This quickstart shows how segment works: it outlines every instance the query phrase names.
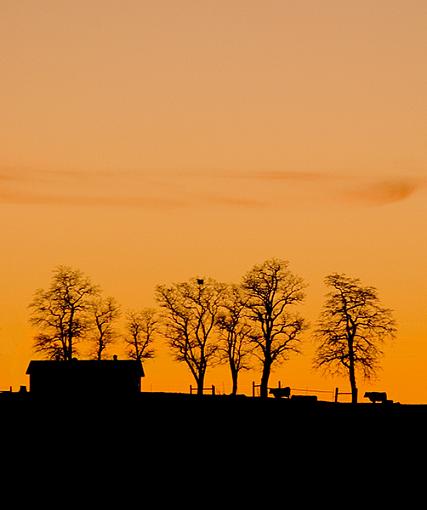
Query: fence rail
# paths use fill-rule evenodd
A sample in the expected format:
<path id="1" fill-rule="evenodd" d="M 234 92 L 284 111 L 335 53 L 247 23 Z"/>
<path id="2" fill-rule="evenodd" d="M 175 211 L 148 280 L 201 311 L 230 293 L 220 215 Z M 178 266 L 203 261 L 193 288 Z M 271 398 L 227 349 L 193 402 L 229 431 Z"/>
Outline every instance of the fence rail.
<path id="1" fill-rule="evenodd" d="M 334 402 L 338 402 L 339 396 L 340 395 L 352 395 L 352 392 L 340 392 L 338 387 L 335 388 Z M 356 391 L 356 398 L 357 396 L 357 389 Z"/>
<path id="2" fill-rule="evenodd" d="M 210 386 L 212 387 L 206 387 L 202 388 L 202 393 L 204 394 L 205 391 L 210 391 L 212 395 L 214 395 L 216 394 L 216 390 L 214 385 Z M 190 394 L 197 394 L 198 392 L 198 388 L 191 385 L 190 386 Z"/>
<path id="3" fill-rule="evenodd" d="M 291 392 L 302 392 L 310 394 L 325 394 L 330 395 L 331 401 L 338 402 L 340 395 L 352 395 L 352 392 L 341 392 L 337 386 L 334 390 L 308 389 L 310 388 L 296 388 L 290 387 Z M 257 396 L 257 388 L 260 388 L 260 384 L 253 382 L 252 385 L 252 396 L 255 397 Z M 277 388 L 281 388 L 283 386 L 279 380 Z M 273 389 L 270 387 L 268 387 L 268 390 Z"/>

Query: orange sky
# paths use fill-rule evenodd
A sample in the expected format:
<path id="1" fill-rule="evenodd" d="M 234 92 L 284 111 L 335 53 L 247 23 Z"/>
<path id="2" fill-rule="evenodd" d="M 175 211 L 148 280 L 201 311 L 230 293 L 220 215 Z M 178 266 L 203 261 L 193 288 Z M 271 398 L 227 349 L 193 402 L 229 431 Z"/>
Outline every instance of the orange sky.
<path id="1" fill-rule="evenodd" d="M 344 272 L 376 287 L 383 304 L 394 309 L 399 328 L 395 342 L 387 348 L 379 379 L 360 388 L 386 390 L 392 399 L 407 403 L 427 403 L 427 248 L 426 233 L 427 205 L 427 6 L 424 0 L 298 0 L 205 0 L 83 0 L 1 0 L 0 5 L 0 212 L 2 248 L 0 255 L 0 390 L 28 383 L 25 371 L 33 354 L 27 307 L 36 288 L 48 286 L 53 268 L 62 263 L 78 267 L 120 301 L 124 309 L 154 305 L 154 286 L 202 275 L 236 283 L 251 266 L 273 256 L 289 260 L 291 269 L 309 282 L 306 302 L 301 310 L 313 325 L 326 293 L 322 280 L 329 272 Z M 312 344 L 307 331 L 302 354 L 275 371 L 271 380 L 297 388 L 348 389 L 346 380 L 327 378 L 311 369 Z M 159 356 L 146 364 L 145 389 L 187 391 L 192 380 L 188 371 L 159 347 Z M 207 385 L 215 384 L 220 391 L 229 391 L 229 376 L 222 368 L 207 373 Z M 241 391 L 249 394 L 259 372 L 253 371 L 242 377 Z"/>

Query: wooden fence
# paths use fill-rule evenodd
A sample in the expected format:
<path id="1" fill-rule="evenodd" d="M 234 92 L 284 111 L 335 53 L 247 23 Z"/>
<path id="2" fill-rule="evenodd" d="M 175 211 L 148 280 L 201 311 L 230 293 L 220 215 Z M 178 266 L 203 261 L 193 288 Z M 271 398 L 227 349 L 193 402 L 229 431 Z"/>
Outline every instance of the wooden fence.
<path id="1" fill-rule="evenodd" d="M 202 389 L 203 395 L 205 391 L 211 392 L 212 396 L 216 394 L 215 386 L 213 385 L 210 387 L 206 387 Z M 197 387 L 192 387 L 194 386 L 190 385 L 190 394 L 197 394 Z"/>
<path id="2" fill-rule="evenodd" d="M 325 390 L 302 388 L 295 388 L 291 387 L 291 392 L 301 392 L 305 394 L 316 394 L 314 395 L 320 394 L 329 395 L 331 401 L 338 402 L 340 395 L 351 395 L 351 392 L 341 392 L 337 386 L 334 390 Z M 253 397 L 257 396 L 257 390 L 261 385 L 254 382 L 252 384 L 252 395 Z M 281 388 L 283 386 L 279 380 L 277 388 Z M 273 389 L 269 387 L 268 390 Z"/>

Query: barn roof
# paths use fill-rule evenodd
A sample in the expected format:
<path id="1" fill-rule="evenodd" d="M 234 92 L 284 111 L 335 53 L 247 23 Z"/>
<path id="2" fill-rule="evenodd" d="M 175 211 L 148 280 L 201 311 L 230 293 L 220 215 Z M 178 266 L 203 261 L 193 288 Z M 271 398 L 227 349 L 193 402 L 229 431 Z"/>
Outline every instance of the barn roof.
<path id="1" fill-rule="evenodd" d="M 95 373 L 110 373 L 114 370 L 116 372 L 129 372 L 141 377 L 145 376 L 144 370 L 141 362 L 136 360 L 120 360 L 114 359 L 112 360 L 77 360 L 67 361 L 45 360 L 33 360 L 29 363 L 26 374 L 47 373 L 54 373 L 68 371 L 84 373 L 90 372 Z"/>

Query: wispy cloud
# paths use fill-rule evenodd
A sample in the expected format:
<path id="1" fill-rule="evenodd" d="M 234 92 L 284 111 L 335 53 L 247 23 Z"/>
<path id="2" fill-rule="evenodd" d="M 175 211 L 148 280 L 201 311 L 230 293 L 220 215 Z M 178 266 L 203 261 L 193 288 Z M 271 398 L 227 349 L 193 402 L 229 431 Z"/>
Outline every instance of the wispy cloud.
<path id="1" fill-rule="evenodd" d="M 401 178 L 377 182 L 374 182 L 360 186 L 356 189 L 346 192 L 345 196 L 351 200 L 361 203 L 372 205 L 384 205 L 399 202 L 408 199 L 416 192 L 426 184 L 420 180 L 407 179 Z"/>
<path id="2" fill-rule="evenodd" d="M 338 177 L 328 173 L 313 172 L 301 171 L 267 171 L 265 172 L 256 172 L 251 176 L 259 180 L 268 181 L 283 181 L 306 182 L 311 182 L 328 181 L 332 179 L 336 179 Z"/>
<path id="3" fill-rule="evenodd" d="M 0 170 L 0 182 L 4 183 L 24 182 L 28 180 L 29 176 L 28 172 L 23 170 L 9 167 L 2 167 Z"/>
<path id="4" fill-rule="evenodd" d="M 254 174 L 254 177 L 262 181 L 268 181 L 275 182 L 278 186 L 281 180 L 288 185 L 292 182 L 298 184 L 313 183 L 318 191 L 325 197 L 338 196 L 348 202 L 363 205 L 379 206 L 407 200 L 427 185 L 427 180 L 422 178 L 392 177 L 387 179 L 371 177 L 344 172 L 340 173 L 336 172 L 300 172 L 278 171 L 276 172 L 266 172 Z"/>
<path id="5" fill-rule="evenodd" d="M 278 171 L 240 171 L 224 170 L 201 171 L 109 170 L 100 172 L 39 170 L 8 168 L 0 168 L 0 203 L 17 204 L 145 208 L 164 209 L 214 207 L 257 209 L 270 206 L 288 207 L 297 204 L 333 203 L 338 198 L 350 204 L 381 206 L 409 199 L 427 183 L 422 178 L 392 177 L 387 179 L 371 177 L 344 172 Z"/>
<path id="6" fill-rule="evenodd" d="M 145 208 L 165 209 L 199 207 L 207 205 L 241 208 L 255 208 L 264 206 L 265 202 L 244 192 L 238 187 L 225 190 L 221 183 L 217 186 L 212 187 L 202 174 L 180 172 L 178 176 L 172 171 L 136 171 L 131 170 L 98 172 L 37 170 L 0 168 L 0 203 L 15 204 L 69 206 Z"/>
<path id="7" fill-rule="evenodd" d="M 188 202 L 182 200 L 166 198 L 144 197 L 126 196 L 128 197 L 104 196 L 85 196 L 56 194 L 52 195 L 15 191 L 6 191 L 2 190 L 0 193 L 0 203 L 36 205 L 52 205 L 75 206 L 85 206 L 92 207 L 96 206 L 119 207 L 133 207 L 166 208 L 181 208 L 187 206 Z"/>
<path id="8" fill-rule="evenodd" d="M 226 196 L 221 196 L 208 196 L 204 197 L 203 202 L 215 205 L 221 205 L 237 207 L 252 208 L 260 208 L 265 207 L 269 205 L 267 201 L 260 200 L 253 198 L 249 198 Z"/>

